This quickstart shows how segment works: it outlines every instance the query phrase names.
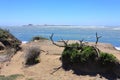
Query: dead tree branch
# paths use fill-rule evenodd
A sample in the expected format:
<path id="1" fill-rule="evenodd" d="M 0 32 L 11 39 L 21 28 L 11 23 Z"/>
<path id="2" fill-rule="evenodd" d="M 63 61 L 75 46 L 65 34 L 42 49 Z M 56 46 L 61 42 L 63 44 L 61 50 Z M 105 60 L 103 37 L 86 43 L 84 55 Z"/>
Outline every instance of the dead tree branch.
<path id="1" fill-rule="evenodd" d="M 83 39 L 81 40 L 79 40 L 80 46 L 80 47 L 84 45 L 83 41 L 85 40 Z"/>
<path id="2" fill-rule="evenodd" d="M 51 40 L 53 44 L 59 47 L 64 47 L 66 46 L 60 45 L 58 44 L 53 41 L 53 34 L 54 36 L 53 32 L 51 36 L 50 35 L 50 40 Z M 63 41 L 62 40 L 62 42 L 63 42 Z M 64 41 L 64 43 L 65 43 L 65 42 Z M 66 42 L 66 44 L 67 44 L 67 43 Z"/>
<path id="3" fill-rule="evenodd" d="M 97 57 L 100 57 L 100 50 L 95 46 L 92 47 L 95 49 L 95 50 L 97 54 Z"/>
<path id="4" fill-rule="evenodd" d="M 84 39 L 80 40 L 79 39 L 80 44 L 82 44 L 84 40 Z"/>
<path id="5" fill-rule="evenodd" d="M 51 40 L 53 44 L 59 47 L 63 47 L 74 48 L 81 49 L 83 42 L 82 44 L 83 40 L 79 41 L 80 42 L 80 46 L 69 46 L 68 43 L 69 40 L 66 41 L 62 39 L 61 40 L 62 43 L 63 41 L 64 45 L 61 45 L 54 42 L 53 37 L 54 34 L 52 33 L 51 37 L 50 35 L 50 40 Z"/>
<path id="6" fill-rule="evenodd" d="M 53 74 L 52 75 L 60 69 L 63 67 L 61 66 L 57 68 L 54 68 L 54 71 L 49 74 Z"/>
<path id="7" fill-rule="evenodd" d="M 65 46 L 68 46 L 68 41 L 70 40 L 65 41 L 62 39 L 61 38 L 62 41 L 60 42 L 63 42 Z"/>
<path id="8" fill-rule="evenodd" d="M 96 34 L 96 43 L 95 44 L 97 45 L 99 38 L 103 37 L 102 36 L 98 36 L 97 31 Z"/>

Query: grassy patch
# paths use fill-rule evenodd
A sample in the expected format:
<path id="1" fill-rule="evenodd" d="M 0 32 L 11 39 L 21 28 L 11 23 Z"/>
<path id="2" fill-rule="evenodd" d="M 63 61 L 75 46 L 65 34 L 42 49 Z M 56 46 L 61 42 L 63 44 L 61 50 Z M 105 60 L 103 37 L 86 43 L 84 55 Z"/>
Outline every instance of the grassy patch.
<path id="1" fill-rule="evenodd" d="M 41 36 L 34 36 L 31 41 L 40 40 L 47 40 L 49 39 Z"/>
<path id="2" fill-rule="evenodd" d="M 16 80 L 18 76 L 19 77 L 25 77 L 23 75 L 19 74 L 16 74 L 8 76 L 0 75 L 0 80 Z"/>

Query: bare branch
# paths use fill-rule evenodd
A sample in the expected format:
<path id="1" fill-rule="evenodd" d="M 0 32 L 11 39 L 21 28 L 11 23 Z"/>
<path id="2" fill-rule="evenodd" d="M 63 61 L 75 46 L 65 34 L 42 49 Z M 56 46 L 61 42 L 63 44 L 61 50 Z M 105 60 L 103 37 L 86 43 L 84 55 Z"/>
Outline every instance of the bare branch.
<path id="1" fill-rule="evenodd" d="M 53 39 L 53 34 L 54 36 L 53 32 L 50 37 L 50 39 L 54 45 L 58 46 L 59 47 L 66 47 L 61 45 L 60 45 L 54 42 Z"/>
<path id="2" fill-rule="evenodd" d="M 95 44 L 97 45 L 99 38 L 103 37 L 102 36 L 98 36 L 97 31 L 96 34 L 96 43 Z"/>
<path id="3" fill-rule="evenodd" d="M 68 46 L 68 41 L 70 40 L 64 41 L 66 40 L 61 39 L 62 41 L 60 42 L 63 42 L 65 46 Z"/>
<path id="4" fill-rule="evenodd" d="M 66 42 L 68 45 L 69 40 L 67 40 Z"/>
<path id="5" fill-rule="evenodd" d="M 80 46 L 69 46 L 68 43 L 69 40 L 66 41 L 62 39 L 61 40 L 62 43 L 63 41 L 64 45 L 60 45 L 54 42 L 53 39 L 53 34 L 54 36 L 53 32 L 51 36 L 50 35 L 50 40 L 51 40 L 53 44 L 59 47 L 65 47 L 74 48 L 81 49 L 82 44 L 83 44 L 82 42 L 84 41 L 82 40 L 79 42 L 82 43 L 81 45 L 80 43 Z"/>
<path id="6" fill-rule="evenodd" d="M 82 44 L 84 40 L 84 39 L 80 40 L 79 39 L 80 44 Z"/>
<path id="7" fill-rule="evenodd" d="M 54 71 L 51 73 L 49 74 L 53 74 L 52 75 L 60 69 L 63 67 L 61 66 L 57 68 L 54 68 Z"/>
<path id="8" fill-rule="evenodd" d="M 83 41 L 84 39 L 80 40 L 79 39 L 80 46 L 78 47 L 82 47 L 84 45 Z"/>
<path id="9" fill-rule="evenodd" d="M 100 50 L 95 46 L 92 47 L 95 49 L 95 50 L 97 54 L 97 57 L 100 57 Z"/>

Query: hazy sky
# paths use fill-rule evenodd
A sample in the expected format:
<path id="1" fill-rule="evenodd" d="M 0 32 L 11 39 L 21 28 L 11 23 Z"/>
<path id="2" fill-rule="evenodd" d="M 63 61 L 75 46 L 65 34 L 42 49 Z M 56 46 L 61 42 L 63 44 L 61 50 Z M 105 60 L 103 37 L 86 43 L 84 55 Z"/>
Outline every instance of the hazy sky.
<path id="1" fill-rule="evenodd" d="M 62 24 L 79 25 L 120 25 L 120 0 L 0 0 L 0 25 L 15 25 L 30 24 L 28 23 L 35 24 Z"/>

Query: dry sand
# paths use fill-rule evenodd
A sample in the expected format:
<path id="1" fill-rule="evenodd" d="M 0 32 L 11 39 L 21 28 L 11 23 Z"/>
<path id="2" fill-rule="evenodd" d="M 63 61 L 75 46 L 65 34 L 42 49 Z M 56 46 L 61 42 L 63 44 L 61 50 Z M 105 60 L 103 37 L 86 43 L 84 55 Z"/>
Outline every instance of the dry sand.
<path id="1" fill-rule="evenodd" d="M 1 68 L 0 73 L 1 75 L 5 75 L 20 74 L 24 75 L 25 76 L 17 79 L 18 80 L 31 80 L 29 79 L 34 80 L 105 80 L 110 79 L 105 77 L 100 78 L 102 77 L 98 74 L 94 75 L 78 75 L 74 74 L 72 70 L 68 71 L 65 71 L 61 68 L 56 72 L 54 74 L 50 74 L 54 71 L 54 68 L 57 68 L 61 66 L 61 63 L 59 59 L 64 48 L 61 48 L 56 46 L 51 43 L 51 41 L 47 41 L 48 40 L 44 41 L 37 41 L 25 44 L 23 44 L 21 45 L 23 49 L 24 50 L 22 50 L 18 52 L 13 57 L 10 62 L 2 63 L 1 64 Z M 25 47 L 29 47 L 32 46 L 36 46 L 41 47 L 39 48 L 43 50 L 46 52 L 42 52 L 39 58 L 40 59 L 40 63 L 37 64 L 29 67 L 24 67 L 23 64 L 25 51 L 23 51 L 27 48 Z M 98 46 L 97 47 L 102 51 L 112 53 L 114 55 L 120 60 L 120 51 L 116 50 L 112 45 L 103 43 L 98 43 Z M 76 41 L 71 41 L 68 43 L 72 43 Z M 92 45 L 95 43 L 90 43 L 88 44 Z"/>

